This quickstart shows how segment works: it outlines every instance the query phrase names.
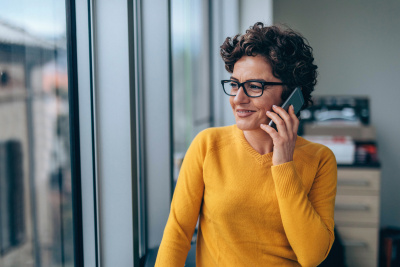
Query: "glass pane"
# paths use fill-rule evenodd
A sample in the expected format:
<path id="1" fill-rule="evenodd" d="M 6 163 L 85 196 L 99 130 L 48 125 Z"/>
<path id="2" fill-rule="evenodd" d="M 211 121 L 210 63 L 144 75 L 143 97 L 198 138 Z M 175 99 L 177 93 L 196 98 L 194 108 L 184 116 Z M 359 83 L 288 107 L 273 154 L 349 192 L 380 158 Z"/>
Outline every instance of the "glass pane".
<path id="1" fill-rule="evenodd" d="M 206 128 L 211 126 L 210 72 L 209 35 L 208 1 L 195 0 L 191 1 L 183 0 L 171 0 L 172 58 L 173 67 L 172 71 L 173 83 L 173 114 L 174 148 L 174 178 L 176 182 L 183 157 L 192 140 L 197 133 Z"/>
<path id="2" fill-rule="evenodd" d="M 73 236 L 69 132 L 68 89 L 65 2 L 53 0 L 28 1 L 15 0 L 13 1 L 1 1 L 0 6 L 0 266 L 73 266 Z"/>

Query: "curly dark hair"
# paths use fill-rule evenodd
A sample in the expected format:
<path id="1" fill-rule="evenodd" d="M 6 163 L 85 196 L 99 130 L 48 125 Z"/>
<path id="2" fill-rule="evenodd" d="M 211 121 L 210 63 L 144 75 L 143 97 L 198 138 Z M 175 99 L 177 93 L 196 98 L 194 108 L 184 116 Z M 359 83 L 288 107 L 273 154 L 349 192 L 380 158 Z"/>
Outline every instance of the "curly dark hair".
<path id="1" fill-rule="evenodd" d="M 228 72 L 233 73 L 234 65 L 242 56 L 253 56 L 260 55 L 264 57 L 271 66 L 274 76 L 286 84 L 281 97 L 284 102 L 296 86 L 301 86 L 305 102 L 302 109 L 312 105 L 311 94 L 317 82 L 317 65 L 313 64 L 314 60 L 311 47 L 306 39 L 300 34 L 287 27 L 279 26 L 274 26 L 266 27 L 262 22 L 257 22 L 252 26 L 242 35 L 238 34 L 232 38 L 228 36 L 221 46 L 220 54 L 225 63 L 225 67 Z"/>

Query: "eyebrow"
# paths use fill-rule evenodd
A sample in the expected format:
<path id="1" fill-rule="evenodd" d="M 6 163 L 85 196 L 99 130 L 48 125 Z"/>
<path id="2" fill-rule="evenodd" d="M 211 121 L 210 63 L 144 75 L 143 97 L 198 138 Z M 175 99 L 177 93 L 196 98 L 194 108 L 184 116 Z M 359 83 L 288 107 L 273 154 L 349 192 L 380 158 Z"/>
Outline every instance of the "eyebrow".
<path id="1" fill-rule="evenodd" d="M 256 81 L 267 82 L 269 82 L 263 79 L 248 79 L 250 80 L 246 80 L 246 82 L 249 81 Z M 231 75 L 230 79 L 233 80 L 240 81 L 238 79 L 232 76 Z"/>

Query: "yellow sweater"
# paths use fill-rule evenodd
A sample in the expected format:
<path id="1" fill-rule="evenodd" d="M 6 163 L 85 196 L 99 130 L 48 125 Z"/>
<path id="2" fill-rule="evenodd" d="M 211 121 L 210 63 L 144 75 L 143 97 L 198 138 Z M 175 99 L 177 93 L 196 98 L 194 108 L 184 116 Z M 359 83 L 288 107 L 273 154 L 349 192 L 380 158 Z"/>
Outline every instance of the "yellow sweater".
<path id="1" fill-rule="evenodd" d="M 334 240 L 334 207 L 337 178 L 337 165 L 333 153 L 325 146 L 310 142 L 300 137 L 297 138 L 294 154 L 294 160 L 277 166 L 272 166 L 272 152 L 262 156 L 249 145 L 240 129 L 234 126 L 207 129 L 197 135 L 187 152 L 183 162 L 171 205 L 170 213 L 156 261 L 156 266 L 164 267 L 171 266 L 175 267 L 184 265 L 190 247 L 190 243 L 199 215 L 200 219 L 196 252 L 196 267 L 226 266 L 230 267 L 247 266 L 316 266 L 323 261 L 329 252 Z"/>

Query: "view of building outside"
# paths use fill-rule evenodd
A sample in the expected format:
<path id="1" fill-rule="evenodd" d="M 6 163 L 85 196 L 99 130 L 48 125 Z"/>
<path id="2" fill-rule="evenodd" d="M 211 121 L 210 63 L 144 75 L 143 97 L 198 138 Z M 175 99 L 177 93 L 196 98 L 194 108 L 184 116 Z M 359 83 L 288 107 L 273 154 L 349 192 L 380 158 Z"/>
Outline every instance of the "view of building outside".
<path id="1" fill-rule="evenodd" d="M 0 6 L 0 267 L 21 266 L 73 266 L 73 233 L 69 129 L 68 77 L 67 66 L 65 1 L 42 0 L 40 1 L 1 1 Z"/>

